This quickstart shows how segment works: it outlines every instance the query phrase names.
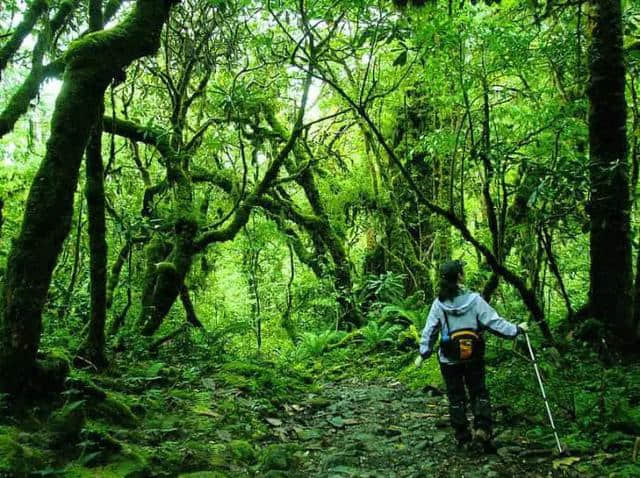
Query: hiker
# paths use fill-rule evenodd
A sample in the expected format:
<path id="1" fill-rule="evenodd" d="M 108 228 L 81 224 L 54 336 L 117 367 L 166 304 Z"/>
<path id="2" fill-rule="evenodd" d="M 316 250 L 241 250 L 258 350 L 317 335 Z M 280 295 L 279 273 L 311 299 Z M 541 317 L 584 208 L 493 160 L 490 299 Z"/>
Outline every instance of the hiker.
<path id="1" fill-rule="evenodd" d="M 512 339 L 528 330 L 528 326 L 525 322 L 516 325 L 501 318 L 493 308 L 477 293 L 464 290 L 461 286 L 464 280 L 463 262 L 455 260 L 442 264 L 440 268 L 440 287 L 438 297 L 432 304 L 420 342 L 420 353 L 415 362 L 416 368 L 433 353 L 436 340 L 441 331 L 441 338 L 438 356 L 442 375 L 446 386 L 449 404 L 450 420 L 459 448 L 466 448 L 472 439 L 482 444 L 485 451 L 495 451 L 491 442 L 492 430 L 492 421 L 489 395 L 485 383 L 484 347 L 483 330 L 487 330 L 500 337 Z M 472 434 L 469 430 L 466 412 L 465 385 L 468 391 L 474 418 Z"/>

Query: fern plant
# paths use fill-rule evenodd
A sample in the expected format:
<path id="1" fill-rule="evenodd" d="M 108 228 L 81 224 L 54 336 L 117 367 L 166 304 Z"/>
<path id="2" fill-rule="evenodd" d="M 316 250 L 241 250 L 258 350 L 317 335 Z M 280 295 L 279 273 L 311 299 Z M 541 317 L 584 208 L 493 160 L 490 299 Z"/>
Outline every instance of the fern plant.
<path id="1" fill-rule="evenodd" d="M 384 345 L 393 343 L 397 338 L 398 333 L 403 329 L 400 326 L 391 324 L 383 324 L 381 325 L 377 322 L 371 321 L 364 327 L 360 329 L 360 333 L 363 343 L 367 348 L 374 349 Z"/>
<path id="2" fill-rule="evenodd" d="M 326 352 L 330 345 L 336 343 L 346 335 L 344 331 L 327 330 L 317 334 L 309 332 L 304 332 L 301 336 L 298 345 L 298 353 L 301 358 L 316 357 L 321 355 Z"/>
<path id="3" fill-rule="evenodd" d="M 381 322 L 385 323 L 391 321 L 398 323 L 401 323 L 407 326 L 413 325 L 416 329 L 420 330 L 424 327 L 427 315 L 426 307 L 414 308 L 408 308 L 404 307 L 404 304 L 388 304 L 383 307 L 381 311 Z"/>

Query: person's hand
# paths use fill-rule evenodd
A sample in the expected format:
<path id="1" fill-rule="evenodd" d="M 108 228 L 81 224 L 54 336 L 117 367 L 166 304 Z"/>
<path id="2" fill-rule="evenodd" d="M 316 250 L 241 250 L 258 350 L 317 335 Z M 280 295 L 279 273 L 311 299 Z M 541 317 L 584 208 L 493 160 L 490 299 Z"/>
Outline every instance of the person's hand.
<path id="1" fill-rule="evenodd" d="M 521 331 L 525 332 L 525 333 L 529 331 L 529 326 L 527 322 L 523 322 L 519 324 L 517 326 Z"/>
<path id="2" fill-rule="evenodd" d="M 421 355 L 418 355 L 414 362 L 415 367 L 418 368 L 422 365 L 423 359 Z"/>

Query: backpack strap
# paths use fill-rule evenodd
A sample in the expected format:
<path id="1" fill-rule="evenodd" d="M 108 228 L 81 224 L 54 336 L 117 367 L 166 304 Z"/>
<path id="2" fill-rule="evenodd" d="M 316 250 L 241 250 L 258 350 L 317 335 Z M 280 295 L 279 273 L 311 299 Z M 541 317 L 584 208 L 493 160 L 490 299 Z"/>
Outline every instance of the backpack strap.
<path id="1" fill-rule="evenodd" d="M 451 332 L 450 325 L 449 326 L 448 316 L 443 307 L 442 310 L 444 315 L 445 321 L 447 327 L 447 331 L 450 335 Z"/>

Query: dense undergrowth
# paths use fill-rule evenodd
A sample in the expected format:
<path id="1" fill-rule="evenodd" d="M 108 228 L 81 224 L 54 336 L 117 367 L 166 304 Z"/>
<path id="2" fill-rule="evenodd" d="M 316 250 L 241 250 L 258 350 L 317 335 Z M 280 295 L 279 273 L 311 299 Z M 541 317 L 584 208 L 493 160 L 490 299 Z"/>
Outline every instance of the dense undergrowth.
<path id="1" fill-rule="evenodd" d="M 213 349 L 198 331 L 165 344 L 155 356 L 137 349 L 118 354 L 110 369 L 101 374 L 75 369 L 61 395 L 33 402 L 12 400 L 2 396 L 0 422 L 0 476 L 130 477 L 141 476 L 174 476 L 191 473 L 211 477 L 234 476 L 295 476 L 303 469 L 308 453 L 301 444 L 314 437 L 318 430 L 288 429 L 282 426 L 287 417 L 301 412 L 312 413 L 330 404 L 323 394 L 324 385 L 354 379 L 365 385 L 392 379 L 427 396 L 442 395 L 443 387 L 435 359 L 419 370 L 411 365 L 415 354 L 415 328 L 371 322 L 364 329 L 349 334 L 329 332 L 304 335 L 297 348 L 281 356 L 236 355 Z M 640 434 L 640 387 L 637 364 L 609 363 L 605 367 L 594 350 L 577 342 L 562 357 L 553 349 L 539 349 L 540 362 L 559 433 L 568 451 L 568 457 L 552 456 L 554 442 L 531 365 L 525 358 L 522 343 L 508 344 L 491 339 L 487 360 L 488 378 L 497 424 L 497 445 L 517 443 L 551 461 L 559 477 L 570 470 L 585 476 L 639 476 L 637 438 Z"/>

